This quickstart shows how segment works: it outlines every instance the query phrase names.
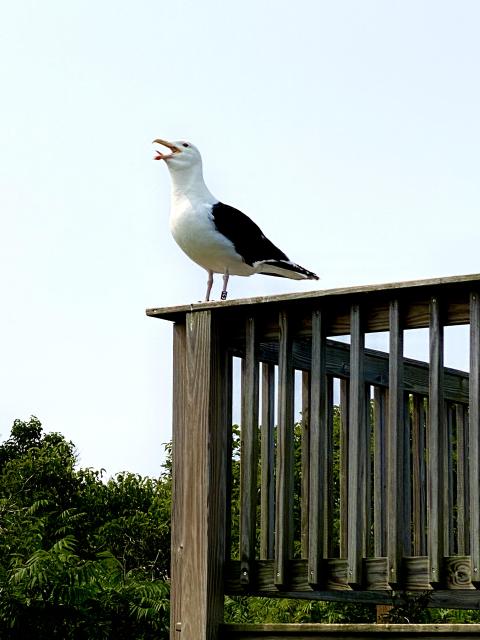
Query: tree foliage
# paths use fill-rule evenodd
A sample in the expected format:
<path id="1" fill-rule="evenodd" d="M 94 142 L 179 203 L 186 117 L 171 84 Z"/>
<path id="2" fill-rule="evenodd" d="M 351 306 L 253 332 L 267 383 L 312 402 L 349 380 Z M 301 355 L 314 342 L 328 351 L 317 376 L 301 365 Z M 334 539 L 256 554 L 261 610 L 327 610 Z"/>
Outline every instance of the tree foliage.
<path id="1" fill-rule="evenodd" d="M 156 480 L 124 472 L 104 483 L 101 472 L 88 469 L 77 470 L 74 445 L 58 433 L 43 434 L 40 422 L 34 416 L 27 422 L 15 421 L 10 437 L 0 448 L 0 638 L 84 638 L 90 640 L 109 638 L 166 638 L 168 623 L 168 575 L 170 536 L 169 516 L 171 495 L 169 474 L 162 475 Z"/>

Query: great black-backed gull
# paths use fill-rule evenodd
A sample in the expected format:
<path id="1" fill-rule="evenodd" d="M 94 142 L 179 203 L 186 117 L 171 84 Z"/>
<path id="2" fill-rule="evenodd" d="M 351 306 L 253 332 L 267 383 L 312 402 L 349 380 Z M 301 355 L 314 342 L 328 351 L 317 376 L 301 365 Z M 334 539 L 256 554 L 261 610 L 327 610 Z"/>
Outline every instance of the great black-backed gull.
<path id="1" fill-rule="evenodd" d="M 223 274 L 223 287 L 221 299 L 225 300 L 227 296 L 227 285 L 230 275 L 249 276 L 257 273 L 294 279 L 319 279 L 316 274 L 294 263 L 264 235 L 260 228 L 247 216 L 237 209 L 221 202 L 211 194 L 204 182 L 200 152 L 193 144 L 184 141 L 170 142 L 160 139 L 153 141 L 169 149 L 169 153 L 157 152 L 155 159 L 165 161 L 170 173 L 172 185 L 170 228 L 175 241 L 188 256 L 208 272 L 207 288 L 205 301 L 209 301 L 215 273 Z"/>

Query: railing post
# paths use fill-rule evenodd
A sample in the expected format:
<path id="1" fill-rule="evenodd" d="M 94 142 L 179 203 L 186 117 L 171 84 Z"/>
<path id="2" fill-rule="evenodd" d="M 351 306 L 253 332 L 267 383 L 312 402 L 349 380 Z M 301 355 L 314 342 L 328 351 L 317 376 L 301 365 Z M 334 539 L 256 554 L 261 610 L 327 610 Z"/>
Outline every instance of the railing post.
<path id="1" fill-rule="evenodd" d="M 176 341 L 176 357 L 174 394 L 174 468 L 176 476 L 174 487 L 172 523 L 176 558 L 172 565 L 172 623 L 170 638 L 180 640 L 217 640 L 218 628 L 223 619 L 223 571 L 225 556 L 225 532 L 227 445 L 227 358 L 221 347 L 220 334 L 210 311 L 199 311 L 186 314 L 185 339 L 178 330 Z"/>
<path id="2" fill-rule="evenodd" d="M 480 471 L 479 467 L 480 459 L 480 294 L 476 290 L 470 297 L 470 360 L 469 421 L 468 438 L 469 442 L 470 508 L 470 551 L 473 575 L 472 580 L 476 583 L 480 582 Z"/>
<path id="3" fill-rule="evenodd" d="M 294 406 L 294 377 L 292 347 L 292 333 L 289 324 L 289 317 L 287 311 L 281 311 L 279 315 L 279 362 L 278 385 L 278 413 L 276 494 L 275 545 L 275 584 L 281 586 L 286 585 L 288 578 L 288 562 L 292 556 L 293 550 L 293 450 Z"/>
<path id="4" fill-rule="evenodd" d="M 183 476 L 185 467 L 183 462 L 187 425 L 185 418 L 186 346 L 186 333 L 184 324 L 175 324 L 173 335 L 173 396 L 172 425 L 172 491 L 171 532 L 171 574 L 170 617 L 170 639 L 180 638 L 176 628 L 181 629 L 182 611 L 182 568 L 184 543 L 183 538 L 183 490 L 184 480 Z"/>
<path id="5" fill-rule="evenodd" d="M 440 573 L 447 545 L 446 540 L 448 533 L 445 526 L 448 521 L 446 519 L 444 493 L 447 489 L 445 485 L 447 478 L 444 467 L 446 446 L 446 435 L 444 397 L 444 362 L 443 358 L 444 334 L 439 299 L 432 298 L 430 304 L 430 364 L 428 441 L 428 547 L 430 582 L 438 583 L 441 577 Z"/>
<path id="6" fill-rule="evenodd" d="M 326 579 L 322 575 L 324 564 L 323 560 L 328 557 L 328 553 L 331 542 L 328 534 L 332 516 L 329 496 L 331 492 L 329 488 L 332 481 L 332 440 L 329 427 L 328 402 L 328 387 L 326 373 L 326 339 L 325 318 L 321 311 L 315 310 L 312 316 L 312 353 L 311 386 L 310 441 L 310 468 L 312 472 L 310 476 L 309 494 L 310 500 L 308 572 L 308 582 L 313 585 L 317 585 Z"/>
<path id="7" fill-rule="evenodd" d="M 259 368 L 256 356 L 256 341 L 255 322 L 253 317 L 247 317 L 245 330 L 246 340 L 245 357 L 242 363 L 242 410 L 241 433 L 240 498 L 241 505 L 240 512 L 240 549 L 241 571 L 240 582 L 245 586 L 253 583 L 253 567 L 255 560 L 256 533 L 257 484 L 258 462 L 257 444 L 258 436 L 259 396 Z"/>
<path id="8" fill-rule="evenodd" d="M 350 320 L 351 324 L 350 383 L 348 460 L 349 458 L 348 481 L 348 580 L 349 584 L 362 584 L 362 564 L 367 552 L 367 529 L 368 515 L 367 492 L 367 464 L 369 440 L 367 425 L 365 387 L 364 356 L 365 337 L 362 318 L 362 312 L 358 304 L 353 304 L 351 308 Z"/>
<path id="9" fill-rule="evenodd" d="M 400 312 L 398 300 L 393 300 L 390 305 L 390 343 L 389 366 L 389 398 L 387 488 L 387 512 L 388 516 L 387 535 L 387 541 L 389 565 L 389 583 L 398 583 L 402 555 L 409 555 L 409 535 L 410 531 L 409 511 L 405 506 L 410 497 L 405 490 L 404 465 L 404 457 L 406 456 L 404 431 L 406 427 L 404 411 L 403 370 L 403 333 L 400 321 Z"/>

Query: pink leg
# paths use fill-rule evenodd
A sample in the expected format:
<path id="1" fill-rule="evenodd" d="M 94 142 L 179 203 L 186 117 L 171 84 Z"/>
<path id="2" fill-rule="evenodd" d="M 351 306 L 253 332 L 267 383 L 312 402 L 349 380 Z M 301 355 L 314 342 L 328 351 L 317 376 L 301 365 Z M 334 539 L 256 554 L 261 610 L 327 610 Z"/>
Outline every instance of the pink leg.
<path id="1" fill-rule="evenodd" d="M 213 285 L 213 273 L 212 271 L 208 271 L 207 289 L 206 294 L 205 301 L 209 301 L 210 297 L 211 290 Z"/>
<path id="2" fill-rule="evenodd" d="M 223 277 L 223 289 L 221 295 L 221 300 L 226 300 L 227 298 L 227 286 L 229 278 L 229 274 L 228 270 L 226 270 Z"/>

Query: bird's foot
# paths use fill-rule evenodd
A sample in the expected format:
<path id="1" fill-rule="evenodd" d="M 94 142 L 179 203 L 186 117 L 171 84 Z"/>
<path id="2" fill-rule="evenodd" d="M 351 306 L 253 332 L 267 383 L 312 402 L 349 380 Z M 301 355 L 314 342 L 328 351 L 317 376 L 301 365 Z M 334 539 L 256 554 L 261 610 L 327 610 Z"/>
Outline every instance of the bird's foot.
<path id="1" fill-rule="evenodd" d="M 227 298 L 227 291 L 225 290 L 221 292 L 221 300 L 226 300 Z"/>

